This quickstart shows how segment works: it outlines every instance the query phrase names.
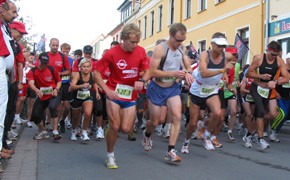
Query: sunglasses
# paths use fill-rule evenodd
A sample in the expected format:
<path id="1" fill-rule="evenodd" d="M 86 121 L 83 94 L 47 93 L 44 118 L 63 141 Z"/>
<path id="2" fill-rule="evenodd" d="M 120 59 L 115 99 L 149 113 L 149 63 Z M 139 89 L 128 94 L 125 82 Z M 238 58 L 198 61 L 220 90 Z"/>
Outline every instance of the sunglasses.
<path id="1" fill-rule="evenodd" d="M 226 45 L 217 45 L 218 48 L 226 48 Z"/>
<path id="2" fill-rule="evenodd" d="M 182 42 L 186 39 L 177 39 L 175 36 L 174 38 L 176 42 Z"/>
<path id="3" fill-rule="evenodd" d="M 272 53 L 270 54 L 275 57 L 279 55 L 280 54 L 276 54 Z"/>

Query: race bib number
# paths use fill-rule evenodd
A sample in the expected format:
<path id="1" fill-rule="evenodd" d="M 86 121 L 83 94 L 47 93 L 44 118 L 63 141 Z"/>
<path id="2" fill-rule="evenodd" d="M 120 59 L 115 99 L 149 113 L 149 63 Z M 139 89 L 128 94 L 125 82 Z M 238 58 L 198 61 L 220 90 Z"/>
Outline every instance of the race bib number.
<path id="1" fill-rule="evenodd" d="M 62 78 L 63 82 L 65 80 L 69 80 L 70 78 L 70 76 L 62 76 L 61 80 Z"/>
<path id="2" fill-rule="evenodd" d="M 200 91 L 201 95 L 209 95 L 215 90 L 216 86 L 212 86 L 203 84 L 201 87 L 201 93 Z"/>
<path id="3" fill-rule="evenodd" d="M 290 88 L 290 82 L 288 82 L 284 84 L 281 86 L 284 88 Z"/>
<path id="4" fill-rule="evenodd" d="M 259 85 L 257 88 L 257 90 L 258 94 L 262 97 L 264 98 L 268 98 L 270 89 L 260 87 Z"/>
<path id="5" fill-rule="evenodd" d="M 44 95 L 47 94 L 52 94 L 53 90 L 52 86 L 48 87 L 41 87 L 40 90 Z"/>
<path id="6" fill-rule="evenodd" d="M 176 77 L 169 77 L 165 78 L 161 78 L 161 82 L 167 83 L 170 82 L 174 82 L 176 79 Z"/>
<path id="7" fill-rule="evenodd" d="M 88 90 L 78 90 L 77 93 L 77 98 L 83 100 L 84 100 L 90 97 L 90 91 Z"/>
<path id="8" fill-rule="evenodd" d="M 117 84 L 115 91 L 117 92 L 119 97 L 122 98 L 127 99 L 131 99 L 132 97 L 132 95 L 134 88 L 131 86 L 119 84 Z"/>
<path id="9" fill-rule="evenodd" d="M 254 102 L 253 97 L 251 95 L 247 94 L 246 97 L 246 101 L 249 102 Z"/>

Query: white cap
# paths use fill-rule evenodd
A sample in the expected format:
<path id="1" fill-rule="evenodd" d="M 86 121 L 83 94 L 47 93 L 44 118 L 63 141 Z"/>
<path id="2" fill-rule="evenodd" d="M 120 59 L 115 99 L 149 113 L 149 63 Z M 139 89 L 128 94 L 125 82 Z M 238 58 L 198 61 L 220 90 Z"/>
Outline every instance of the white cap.
<path id="1" fill-rule="evenodd" d="M 288 54 L 287 52 L 286 58 L 290 58 L 290 51 Z"/>
<path id="2" fill-rule="evenodd" d="M 215 38 L 211 39 L 211 42 L 213 42 L 218 45 L 226 45 L 227 47 L 228 44 L 227 39 L 222 37 L 218 37 L 220 38 Z"/>

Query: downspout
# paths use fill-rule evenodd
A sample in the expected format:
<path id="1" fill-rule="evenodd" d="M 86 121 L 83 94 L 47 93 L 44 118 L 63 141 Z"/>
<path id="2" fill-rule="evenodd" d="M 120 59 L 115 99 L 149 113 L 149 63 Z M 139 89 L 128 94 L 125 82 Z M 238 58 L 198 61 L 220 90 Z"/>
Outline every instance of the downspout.
<path id="1" fill-rule="evenodd" d="M 266 4 L 265 11 L 266 9 L 265 16 L 265 35 L 264 46 L 264 50 L 265 50 L 268 44 L 269 40 L 269 0 L 265 0 Z"/>

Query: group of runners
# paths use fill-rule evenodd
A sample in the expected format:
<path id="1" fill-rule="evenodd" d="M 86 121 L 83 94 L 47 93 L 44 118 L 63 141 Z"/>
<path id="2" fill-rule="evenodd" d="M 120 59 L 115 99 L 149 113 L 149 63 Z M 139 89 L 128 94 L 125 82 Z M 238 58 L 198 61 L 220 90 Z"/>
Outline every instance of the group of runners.
<path id="1" fill-rule="evenodd" d="M 48 138 L 47 124 L 51 123 L 53 140 L 59 142 L 66 130 L 65 125 L 71 128 L 71 140 L 76 142 L 78 135 L 83 143 L 90 141 L 89 135 L 95 130 L 97 139 L 106 138 L 107 146 L 107 155 L 106 166 L 110 169 L 118 168 L 114 153 L 114 149 L 118 136 L 119 131 L 129 134 L 128 140 L 136 140 L 133 133 L 138 128 L 144 128 L 143 134 L 142 145 L 145 151 L 150 151 L 153 146 L 152 134 L 163 128 L 168 140 L 168 148 L 165 155 L 165 160 L 171 162 L 181 162 L 181 157 L 177 155 L 177 149 L 181 149 L 181 153 L 189 153 L 190 139 L 197 137 L 203 141 L 205 149 L 210 150 L 222 147 L 217 137 L 225 125 L 225 118 L 228 125 L 227 135 L 230 141 L 234 141 L 233 131 L 239 114 L 238 120 L 246 147 L 250 148 L 254 140 L 260 149 L 265 149 L 271 146 L 262 135 L 269 126 L 269 139 L 274 142 L 279 142 L 277 135 L 287 117 L 289 106 L 289 79 L 288 74 L 290 57 L 284 62 L 281 57 L 282 47 L 276 40 L 269 43 L 265 53 L 254 56 L 252 63 L 241 70 L 237 47 L 228 44 L 227 39 L 223 33 L 213 33 L 211 40 L 211 48 L 200 53 L 197 60 L 191 59 L 187 48 L 181 44 L 186 40 L 187 28 L 181 23 L 175 23 L 170 26 L 168 40 L 161 40 L 157 42 L 153 51 L 146 53 L 145 49 L 138 45 L 141 37 L 141 31 L 134 23 L 125 24 L 120 34 L 122 43 L 112 42 L 110 49 L 106 50 L 100 60 L 92 59 L 93 49 L 89 44 L 81 50 L 75 50 L 73 59 L 69 55 L 71 47 L 66 43 L 59 45 L 58 38 L 52 38 L 49 43 L 50 51 L 39 54 L 35 60 L 35 55 L 29 52 L 27 48 L 22 48 L 22 52 L 25 62 L 20 78 L 16 79 L 19 87 L 14 123 L 19 124 L 25 122 L 30 128 L 33 121 L 37 126 L 39 130 L 33 138 L 37 140 Z M 186 117 L 186 134 L 182 147 L 175 147 L 180 133 L 182 117 Z M 28 100 L 28 123 L 19 116 L 26 96 Z M 14 22 L 13 28 L 19 31 L 26 27 L 21 22 Z M 20 66 L 15 65 L 15 71 L 19 72 Z"/>

